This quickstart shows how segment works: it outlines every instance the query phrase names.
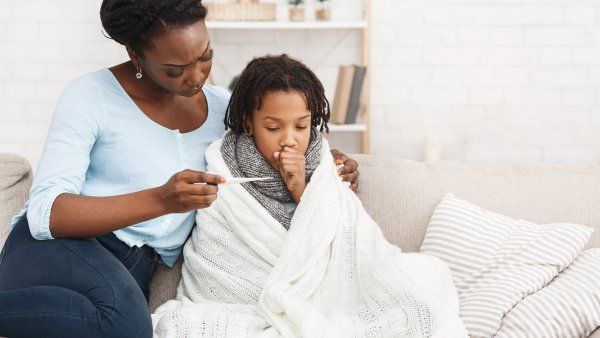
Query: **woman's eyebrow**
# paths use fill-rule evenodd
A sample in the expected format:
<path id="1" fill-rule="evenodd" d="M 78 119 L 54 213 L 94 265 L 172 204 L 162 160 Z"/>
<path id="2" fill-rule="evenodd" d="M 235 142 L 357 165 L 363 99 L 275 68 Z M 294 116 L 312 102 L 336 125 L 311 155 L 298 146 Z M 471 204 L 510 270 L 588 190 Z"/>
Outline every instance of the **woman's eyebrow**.
<path id="1" fill-rule="evenodd" d="M 168 63 L 166 64 L 162 64 L 163 66 L 176 67 L 186 67 L 190 65 L 190 63 L 181 65 L 182 64 L 172 64 Z M 203 57 L 210 47 L 211 43 L 211 41 L 209 40 L 205 49 L 203 52 L 201 58 Z"/>

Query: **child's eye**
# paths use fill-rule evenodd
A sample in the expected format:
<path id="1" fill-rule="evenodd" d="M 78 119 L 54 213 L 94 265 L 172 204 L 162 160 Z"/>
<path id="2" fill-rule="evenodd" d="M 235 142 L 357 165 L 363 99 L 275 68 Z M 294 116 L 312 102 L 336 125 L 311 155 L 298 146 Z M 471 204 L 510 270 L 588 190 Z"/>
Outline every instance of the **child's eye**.
<path id="1" fill-rule="evenodd" d="M 278 130 L 280 128 L 274 128 L 266 127 L 267 130 L 272 131 Z"/>
<path id="2" fill-rule="evenodd" d="M 308 127 L 306 126 L 299 126 L 296 128 L 301 129 L 305 129 Z"/>

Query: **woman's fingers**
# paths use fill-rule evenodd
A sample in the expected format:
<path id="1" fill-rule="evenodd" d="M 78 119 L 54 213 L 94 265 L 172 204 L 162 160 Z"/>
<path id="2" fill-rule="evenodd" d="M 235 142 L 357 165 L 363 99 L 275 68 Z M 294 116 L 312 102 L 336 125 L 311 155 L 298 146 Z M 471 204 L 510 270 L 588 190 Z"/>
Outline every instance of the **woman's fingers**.
<path id="1" fill-rule="evenodd" d="M 220 176 L 201 172 L 190 170 L 188 169 L 183 171 L 179 174 L 179 178 L 183 180 L 188 183 L 204 183 L 216 185 L 216 184 L 225 183 L 225 178 Z"/>
<path id="2" fill-rule="evenodd" d="M 218 195 L 214 194 L 210 194 L 212 195 L 189 195 L 185 198 L 185 202 L 192 205 L 198 205 L 205 204 L 209 205 L 215 201 Z"/>
<path id="3" fill-rule="evenodd" d="M 187 192 L 191 195 L 216 195 L 218 192 L 218 187 L 217 185 L 209 184 L 195 184 L 190 186 L 189 185 L 189 190 L 185 191 Z"/>
<path id="4" fill-rule="evenodd" d="M 331 152 L 337 165 L 342 164 L 344 166 L 338 169 L 338 173 L 342 178 L 343 180 L 351 183 L 350 187 L 354 192 L 357 188 L 358 184 L 359 171 L 358 173 L 358 163 L 354 159 L 350 158 L 337 150 L 332 150 Z"/>
<path id="5" fill-rule="evenodd" d="M 342 167 L 342 174 L 345 174 L 357 171 L 358 165 L 358 163 L 354 160 L 350 158 L 349 158 L 344 155 L 343 158 L 344 158 L 343 165 L 344 163 L 344 167 Z"/>
<path id="6" fill-rule="evenodd" d="M 343 164 L 343 160 L 342 157 L 345 156 L 345 155 L 340 152 L 340 151 L 336 149 L 333 149 L 330 151 L 333 157 L 335 163 L 339 165 L 339 164 Z"/>
<path id="7" fill-rule="evenodd" d="M 345 181 L 353 183 L 357 182 L 359 175 L 359 173 L 357 169 L 356 171 L 345 174 L 342 174 L 341 176 L 344 182 Z"/>

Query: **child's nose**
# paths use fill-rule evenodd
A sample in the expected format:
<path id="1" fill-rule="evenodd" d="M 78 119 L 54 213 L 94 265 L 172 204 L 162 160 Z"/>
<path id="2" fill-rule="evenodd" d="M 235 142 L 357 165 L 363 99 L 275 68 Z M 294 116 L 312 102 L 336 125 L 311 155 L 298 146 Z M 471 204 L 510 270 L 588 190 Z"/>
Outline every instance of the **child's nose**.
<path id="1" fill-rule="evenodd" d="M 282 147 L 289 146 L 287 147 L 292 147 L 296 146 L 297 143 L 295 139 L 291 133 L 287 133 L 285 134 L 284 134 L 280 144 Z"/>

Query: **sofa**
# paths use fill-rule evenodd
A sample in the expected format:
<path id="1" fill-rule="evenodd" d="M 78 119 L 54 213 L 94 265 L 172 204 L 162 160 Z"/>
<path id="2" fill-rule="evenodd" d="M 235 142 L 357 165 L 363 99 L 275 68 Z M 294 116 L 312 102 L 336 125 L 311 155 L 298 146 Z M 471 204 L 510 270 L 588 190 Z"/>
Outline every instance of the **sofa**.
<path id="1" fill-rule="evenodd" d="M 600 247 L 600 164 L 561 165 L 535 164 L 501 165 L 476 165 L 447 162 L 418 162 L 400 159 L 365 155 L 351 155 L 359 162 L 360 184 L 357 194 L 368 212 L 381 227 L 387 239 L 405 251 L 418 251 L 424 237 L 427 225 L 433 210 L 447 192 L 485 208 L 512 217 L 539 223 L 566 222 L 582 224 L 596 229 L 586 248 Z M 26 199 L 32 180 L 32 171 L 27 161 L 16 155 L 0 153 L 0 248 L 7 236 L 9 219 L 19 211 Z M 181 274 L 182 258 L 172 270 L 160 265 L 152 278 L 150 306 L 152 310 L 176 295 L 176 288 Z M 589 337 L 600 338 L 600 328 Z"/>

